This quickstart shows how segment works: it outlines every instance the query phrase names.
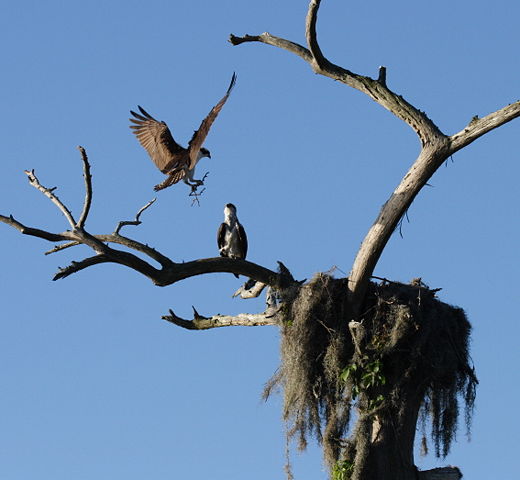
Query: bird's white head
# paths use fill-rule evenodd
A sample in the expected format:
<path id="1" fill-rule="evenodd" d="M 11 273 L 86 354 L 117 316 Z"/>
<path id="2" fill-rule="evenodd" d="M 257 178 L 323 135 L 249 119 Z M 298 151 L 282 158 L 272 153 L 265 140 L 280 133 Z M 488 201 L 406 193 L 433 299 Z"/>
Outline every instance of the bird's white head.
<path id="1" fill-rule="evenodd" d="M 227 205 L 226 203 L 224 210 L 224 214 L 226 218 L 236 218 L 236 208 L 234 204 L 228 203 Z"/>

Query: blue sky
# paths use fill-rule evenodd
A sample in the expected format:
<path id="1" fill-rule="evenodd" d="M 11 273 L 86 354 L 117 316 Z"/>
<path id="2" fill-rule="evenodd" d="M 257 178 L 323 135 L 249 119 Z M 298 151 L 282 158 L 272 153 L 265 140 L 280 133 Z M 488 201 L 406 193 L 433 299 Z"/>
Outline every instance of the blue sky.
<path id="1" fill-rule="evenodd" d="M 127 227 L 124 234 L 150 244 L 178 262 L 217 255 L 215 236 L 225 202 L 235 203 L 250 240 L 249 259 L 273 269 L 281 259 L 299 280 L 335 267 L 348 273 L 357 249 L 380 208 L 418 154 L 419 144 L 411 129 L 359 92 L 314 74 L 301 59 L 263 44 L 229 45 L 228 35 L 267 32 L 303 43 L 307 1 L 295 1 L 54 1 L 0 2 L 2 174 L 0 178 L 0 212 L 31 226 L 65 231 L 66 221 L 48 200 L 28 185 L 23 170 L 33 168 L 44 185 L 58 187 L 57 193 L 77 215 L 84 196 L 78 145 L 84 145 L 92 163 L 94 201 L 87 227 L 91 233 L 107 233 L 156 195 L 151 188 L 163 178 L 128 130 L 128 111 L 140 104 L 159 119 L 167 121 L 178 143 L 186 144 L 193 130 L 225 91 L 233 71 L 238 72 L 237 86 L 205 142 L 214 158 L 202 160 L 198 172 L 210 171 L 200 207 L 191 207 L 184 184 L 159 193 L 157 203 L 143 215 L 141 227 Z M 230 274 L 207 275 L 160 289 L 136 273 L 114 265 L 97 266 L 55 283 L 50 280 L 58 267 L 90 254 L 82 247 L 44 257 L 51 245 L 2 225 L 0 229 L 2 268 L 0 275 L 2 311 L 0 326 L 0 478 L 12 480 L 210 478 L 214 480 L 283 478 L 284 446 L 279 397 L 265 404 L 259 399 L 263 386 L 278 365 L 278 333 L 274 327 L 221 329 L 198 333 L 181 330 L 160 319 L 171 308 L 188 318 L 193 304 L 202 315 L 262 311 L 263 299 L 243 301 L 229 298 L 240 283 Z M 448 458 L 416 457 L 420 468 L 454 464 L 470 479 L 516 479 L 520 424 L 514 410 L 518 393 L 518 197 L 520 121 L 516 120 L 478 140 L 442 167 L 412 205 L 402 238 L 394 234 L 374 274 L 403 282 L 419 276 L 433 288 L 442 287 L 440 299 L 464 307 L 473 325 L 472 355 L 480 381 L 471 443 L 461 430 Z M 476 115 L 483 116 L 519 99 L 520 67 L 518 59 L 520 3 L 512 1 L 367 2 L 323 1 L 318 27 L 322 50 L 332 61 L 358 73 L 376 76 L 379 65 L 386 65 L 388 86 L 426 113 L 448 135 L 460 130 Z M 307 453 L 293 455 L 297 480 L 325 479 L 320 450 L 312 446 Z"/>

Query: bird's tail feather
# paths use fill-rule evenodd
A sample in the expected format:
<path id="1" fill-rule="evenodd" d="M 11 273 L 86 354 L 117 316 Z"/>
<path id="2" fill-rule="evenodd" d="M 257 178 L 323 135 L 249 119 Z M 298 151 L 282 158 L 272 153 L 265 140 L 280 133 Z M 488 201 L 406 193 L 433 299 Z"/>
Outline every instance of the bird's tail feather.
<path id="1" fill-rule="evenodd" d="M 174 173 L 170 175 L 161 183 L 154 186 L 154 190 L 157 191 L 164 189 L 172 185 L 177 183 L 184 177 L 185 173 L 182 169 L 179 171 Z"/>

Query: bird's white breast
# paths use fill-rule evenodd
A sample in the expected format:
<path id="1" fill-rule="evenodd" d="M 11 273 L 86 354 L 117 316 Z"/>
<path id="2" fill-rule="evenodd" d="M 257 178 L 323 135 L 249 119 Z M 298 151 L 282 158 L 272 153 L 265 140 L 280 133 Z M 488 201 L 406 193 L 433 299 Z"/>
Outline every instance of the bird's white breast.
<path id="1" fill-rule="evenodd" d="M 240 256 L 241 252 L 239 241 L 239 236 L 238 227 L 236 223 L 231 223 L 226 230 L 225 237 L 225 243 L 228 247 L 227 252 L 229 257 L 236 257 Z"/>

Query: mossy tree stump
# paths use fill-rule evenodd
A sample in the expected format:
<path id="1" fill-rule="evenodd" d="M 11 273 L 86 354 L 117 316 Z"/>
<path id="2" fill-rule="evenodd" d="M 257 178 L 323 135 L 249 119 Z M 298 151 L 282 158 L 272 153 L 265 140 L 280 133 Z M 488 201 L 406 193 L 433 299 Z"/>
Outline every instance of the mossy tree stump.
<path id="1" fill-rule="evenodd" d="M 444 456 L 448 453 L 457 425 L 460 397 L 465 401 L 467 428 L 471 415 L 477 381 L 469 360 L 468 344 L 471 327 L 462 309 L 445 304 L 435 298 L 435 293 L 419 281 L 411 285 L 387 282 L 371 284 L 360 322 L 348 322 L 348 297 L 344 279 L 336 279 L 320 273 L 309 283 L 301 287 L 294 299 L 285 306 L 281 322 L 282 333 L 280 369 L 266 386 L 266 397 L 277 385 L 284 391 L 284 418 L 288 424 L 288 438 L 297 438 L 299 448 L 304 450 L 309 436 L 315 436 L 323 445 L 325 459 L 333 478 L 417 480 L 417 470 L 414 464 L 414 443 L 418 419 L 424 432 L 429 420 L 436 455 Z M 423 434 L 422 444 L 426 446 L 426 438 Z"/>

